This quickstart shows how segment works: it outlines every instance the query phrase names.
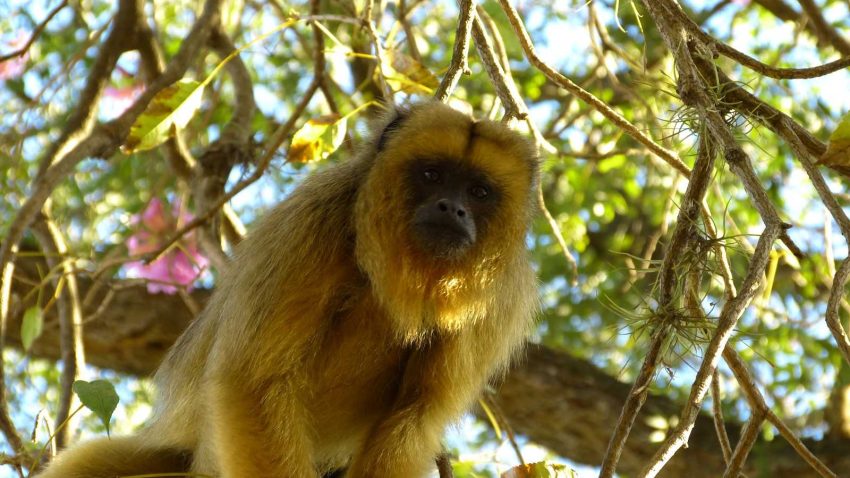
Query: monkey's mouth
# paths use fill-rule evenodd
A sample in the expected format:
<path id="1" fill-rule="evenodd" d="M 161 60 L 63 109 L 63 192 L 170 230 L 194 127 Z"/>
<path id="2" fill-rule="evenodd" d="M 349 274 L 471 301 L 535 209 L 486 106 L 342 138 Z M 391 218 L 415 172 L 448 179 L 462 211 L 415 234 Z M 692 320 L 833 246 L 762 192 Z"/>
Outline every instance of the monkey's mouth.
<path id="1" fill-rule="evenodd" d="M 427 252 L 439 258 L 451 259 L 460 257 L 466 252 L 473 243 L 474 239 L 468 230 L 458 223 L 451 221 L 432 221 L 421 221 L 414 224 L 418 244 Z"/>

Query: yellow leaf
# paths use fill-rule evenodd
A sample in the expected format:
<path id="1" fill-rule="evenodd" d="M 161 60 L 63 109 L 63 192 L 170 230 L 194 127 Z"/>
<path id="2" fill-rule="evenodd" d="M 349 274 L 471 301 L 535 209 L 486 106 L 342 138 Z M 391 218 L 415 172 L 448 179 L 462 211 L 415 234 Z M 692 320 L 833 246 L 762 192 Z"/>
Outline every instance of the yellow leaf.
<path id="1" fill-rule="evenodd" d="M 844 116 L 830 136 L 827 150 L 819 159 L 818 164 L 822 164 L 845 174 L 850 173 L 850 113 Z"/>
<path id="2" fill-rule="evenodd" d="M 165 142 L 173 133 L 173 129 L 183 129 L 200 106 L 203 92 L 204 84 L 194 80 L 183 79 L 163 89 L 152 99 L 147 108 L 135 121 L 121 150 L 125 154 L 151 149 Z"/>
<path id="3" fill-rule="evenodd" d="M 294 134 L 287 155 L 287 161 L 303 163 L 324 159 L 337 150 L 344 140 L 347 127 L 347 119 L 336 114 L 332 114 L 310 119 Z"/>
<path id="4" fill-rule="evenodd" d="M 575 471 L 563 465 L 547 463 L 548 462 L 539 462 L 517 466 L 501 474 L 501 478 L 578 478 Z"/>
<path id="5" fill-rule="evenodd" d="M 425 66 L 411 57 L 395 49 L 390 49 L 385 52 L 382 68 L 387 77 L 387 82 L 394 91 L 406 93 L 430 93 L 440 84 L 435 75 L 428 70 Z"/>

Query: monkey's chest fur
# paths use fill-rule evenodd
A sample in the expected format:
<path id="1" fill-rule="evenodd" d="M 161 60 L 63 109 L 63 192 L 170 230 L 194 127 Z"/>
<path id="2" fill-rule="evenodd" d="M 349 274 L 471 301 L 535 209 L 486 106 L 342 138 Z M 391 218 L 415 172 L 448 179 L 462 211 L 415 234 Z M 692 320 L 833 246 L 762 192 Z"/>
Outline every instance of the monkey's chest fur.
<path id="1" fill-rule="evenodd" d="M 335 461 L 336 457 L 343 458 L 359 447 L 380 418 L 386 416 L 395 402 L 400 384 L 403 378 L 408 358 L 414 347 L 402 343 L 392 328 L 389 319 L 369 294 L 364 294 L 344 311 L 333 317 L 322 339 L 321 353 L 310 359 L 307 368 L 313 386 L 307 400 L 319 448 L 316 453 L 325 460 Z"/>

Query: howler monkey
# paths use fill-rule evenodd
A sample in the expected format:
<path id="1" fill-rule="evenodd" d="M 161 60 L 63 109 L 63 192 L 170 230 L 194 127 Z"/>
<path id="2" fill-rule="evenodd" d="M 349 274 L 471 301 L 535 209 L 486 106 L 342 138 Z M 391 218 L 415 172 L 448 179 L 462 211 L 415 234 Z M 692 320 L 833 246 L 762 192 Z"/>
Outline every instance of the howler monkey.
<path id="1" fill-rule="evenodd" d="M 428 102 L 394 111 L 355 158 L 334 165 L 307 178 L 286 200 L 267 214 L 236 250 L 232 265 L 224 272 L 206 309 L 176 343 L 155 377 L 160 393 L 151 423 L 136 436 L 90 441 L 60 454 L 41 476 L 45 478 L 96 478 L 171 471 L 226 478 L 311 478 L 345 467 L 347 478 L 420 477 L 431 471 L 444 427 L 470 406 L 490 377 L 502 370 L 521 346 L 537 306 L 536 286 L 525 245 L 538 173 L 535 149 L 529 141 L 499 123 L 475 120 L 440 103 Z"/>

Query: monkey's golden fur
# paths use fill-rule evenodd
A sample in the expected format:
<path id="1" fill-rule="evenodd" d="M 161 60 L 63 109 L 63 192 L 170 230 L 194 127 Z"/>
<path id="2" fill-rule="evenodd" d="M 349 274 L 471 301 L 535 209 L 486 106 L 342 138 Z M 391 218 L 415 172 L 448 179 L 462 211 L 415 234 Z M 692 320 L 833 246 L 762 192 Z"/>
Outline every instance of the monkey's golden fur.
<path id="1" fill-rule="evenodd" d="M 431 470 L 444 427 L 470 406 L 490 377 L 503 370 L 522 344 L 536 309 L 536 286 L 525 248 L 525 236 L 532 211 L 538 170 L 533 147 L 528 141 L 498 123 L 474 120 L 437 102 L 412 106 L 383 133 L 383 127 L 357 157 L 310 176 L 284 202 L 267 214 L 237 250 L 232 267 L 224 274 L 206 310 L 181 337 L 155 376 L 161 392 L 152 423 L 137 436 L 83 445 L 65 452 L 42 474 L 43 478 L 108 477 L 161 471 L 149 457 L 159 448 L 166 463 L 179 466 L 183 451 L 191 454 L 190 472 L 225 478 L 309 478 L 345 466 L 350 478 L 419 477 Z M 452 261 L 428 256 L 413 241 L 404 172 L 413 162 L 437 155 L 482 171 L 501 191 L 497 209 L 468 251 Z M 140 459 L 116 459 L 113 447 L 134 448 Z M 101 473 L 87 463 L 113 463 Z"/>

